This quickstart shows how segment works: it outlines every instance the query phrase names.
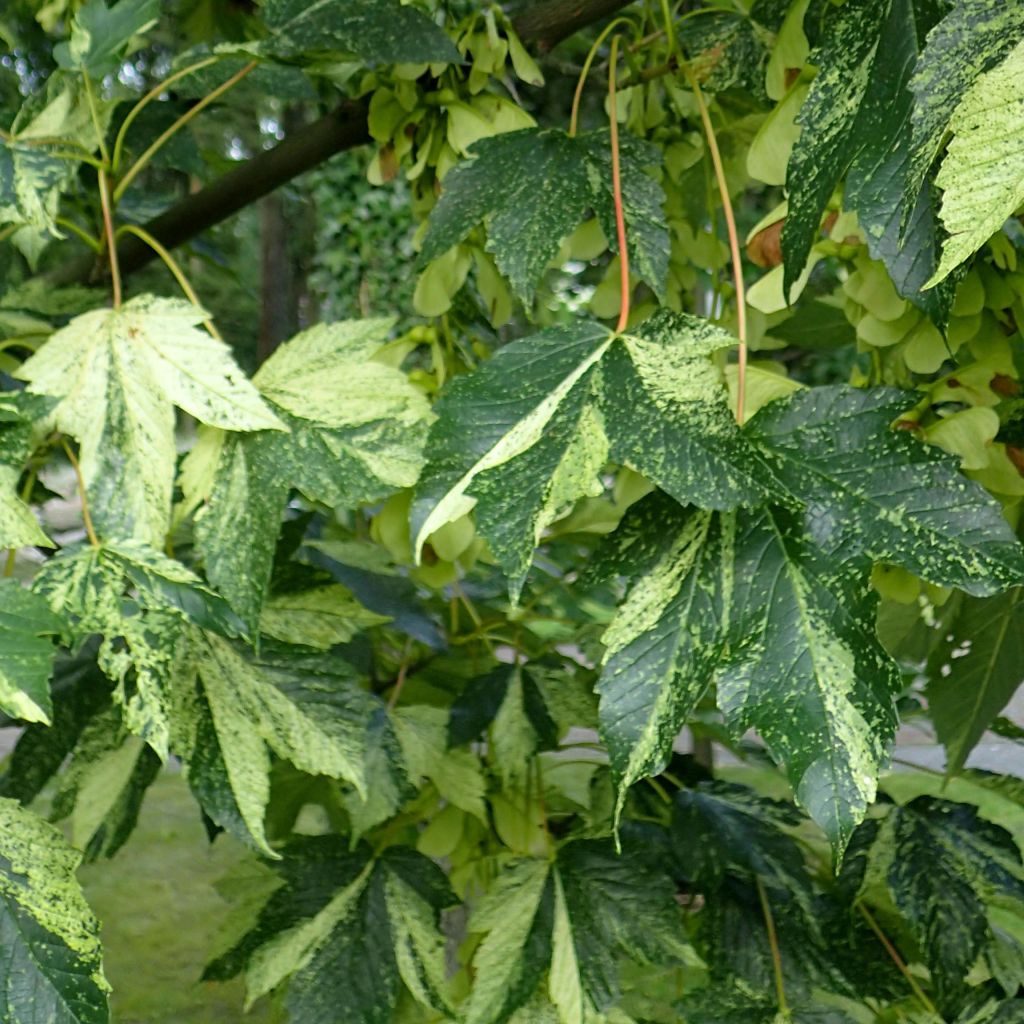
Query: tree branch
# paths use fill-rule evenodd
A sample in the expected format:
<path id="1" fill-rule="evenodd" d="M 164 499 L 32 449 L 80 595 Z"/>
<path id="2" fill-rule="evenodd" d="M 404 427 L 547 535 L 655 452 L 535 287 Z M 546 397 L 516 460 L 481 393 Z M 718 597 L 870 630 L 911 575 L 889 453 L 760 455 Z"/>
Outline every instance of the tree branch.
<path id="1" fill-rule="evenodd" d="M 347 100 L 327 115 L 292 134 L 274 148 L 257 155 L 144 225 L 145 230 L 169 250 L 177 247 L 335 155 L 371 141 L 367 123 L 368 102 Z M 631 0 L 544 0 L 517 15 L 512 23 L 521 39 L 543 54 L 573 33 L 616 12 Z M 102 275 L 105 268 L 88 252 L 55 268 L 45 276 L 54 285 L 88 282 Z M 153 250 L 134 236 L 127 236 L 118 244 L 118 259 L 122 275 L 130 274 L 155 258 Z"/>

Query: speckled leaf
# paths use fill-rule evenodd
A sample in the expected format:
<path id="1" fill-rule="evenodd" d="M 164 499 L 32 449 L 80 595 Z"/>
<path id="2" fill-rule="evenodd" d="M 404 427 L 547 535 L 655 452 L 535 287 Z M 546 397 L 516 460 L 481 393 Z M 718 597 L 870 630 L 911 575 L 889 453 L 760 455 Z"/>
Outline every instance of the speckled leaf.
<path id="1" fill-rule="evenodd" d="M 34 587 L 67 622 L 78 640 L 98 633 L 102 638 L 98 656 L 100 667 L 115 683 L 115 699 L 123 706 L 127 728 L 147 741 L 162 760 L 167 757 L 171 728 L 171 686 L 182 660 L 186 627 L 189 621 L 231 634 L 240 623 L 219 597 L 203 587 L 197 577 L 180 563 L 143 546 L 126 542 L 113 547 L 67 549 L 44 565 L 34 581 Z"/>
<path id="2" fill-rule="evenodd" d="M 487 248 L 523 303 L 531 304 L 538 280 L 566 237 L 594 210 L 608 239 L 616 239 L 611 188 L 609 133 L 603 130 L 574 137 L 553 129 L 526 129 L 481 140 L 472 147 L 473 159 L 456 166 L 445 178 L 441 197 L 431 214 L 420 260 L 434 260 L 460 241 L 480 222 L 486 222 L 488 234 Z M 664 294 L 668 266 L 669 240 L 662 208 L 664 198 L 660 187 L 643 169 L 661 162 L 657 150 L 633 136 L 623 136 L 621 145 L 623 200 L 631 265 L 659 296 Z"/>
<path id="3" fill-rule="evenodd" d="M 82 153 L 92 152 L 96 144 L 96 131 L 78 76 L 57 71 L 49 77 L 45 87 L 29 97 L 18 113 L 8 135 L 0 144 L 0 223 L 18 225 L 28 230 L 16 234 L 12 240 L 34 262 L 48 237 L 62 237 L 55 220 L 59 209 L 61 194 L 73 184 L 78 166 L 75 161 L 59 157 L 54 154 L 72 144 L 82 147 Z M 107 124 L 114 105 L 100 98 L 96 104 L 101 126 Z M 62 145 L 49 145 L 52 139 L 62 139 Z M 22 237 L 27 234 L 30 240 L 26 244 Z"/>
<path id="4" fill-rule="evenodd" d="M 914 202 L 946 135 L 951 116 L 978 77 L 996 64 L 1012 50 L 1024 31 L 1024 6 L 999 0 L 957 0 L 943 20 L 930 32 L 910 84 L 916 99 L 912 115 L 912 135 L 905 193 L 908 208 Z"/>
<path id="5" fill-rule="evenodd" d="M 421 12 L 395 0 L 269 0 L 263 7 L 263 15 L 271 35 L 259 47 L 260 51 L 279 58 L 318 57 L 329 55 L 355 57 L 367 62 L 386 63 L 458 63 L 461 59 L 459 53 L 443 31 Z"/>
<path id="6" fill-rule="evenodd" d="M 57 428 L 79 439 L 81 467 L 96 525 L 101 534 L 140 540 L 162 547 L 168 525 L 177 453 L 174 440 L 174 405 L 204 422 L 231 430 L 282 429 L 282 424 L 269 410 L 232 360 L 228 347 L 198 328 L 207 315 L 185 301 L 139 296 L 116 310 L 103 309 L 80 315 L 56 333 L 18 370 L 34 392 L 61 398 L 54 412 Z"/>
<path id="7" fill-rule="evenodd" d="M 41 1024 L 58 1021 L 62 1024 L 108 1024 L 107 994 L 109 987 L 103 977 L 98 923 L 90 910 L 74 875 L 81 858 L 57 830 L 15 802 L 0 799 L 0 958 L 5 966 L 0 976 L 0 1019 L 15 1024 Z"/>
<path id="8" fill-rule="evenodd" d="M 197 520 L 197 539 L 208 577 L 255 631 L 270 575 L 283 510 L 290 488 L 295 487 L 312 501 L 349 506 L 380 499 L 415 482 L 420 469 L 427 425 L 432 418 L 427 400 L 401 372 L 374 361 L 374 356 L 385 343 L 392 321 L 377 319 L 320 325 L 302 333 L 277 349 L 252 379 L 288 432 L 262 431 L 242 436 L 205 435 L 187 459 L 181 477 L 187 500 L 193 507 L 206 500 Z"/>
<path id="9" fill-rule="evenodd" d="M 884 992 L 891 973 L 885 970 L 885 954 L 872 934 L 859 935 L 857 919 L 851 920 L 848 907 L 828 898 L 820 889 L 806 861 L 805 851 L 791 833 L 805 819 L 792 804 L 769 800 L 744 787 L 708 780 L 675 795 L 671 826 L 671 851 L 679 874 L 703 897 L 705 909 L 698 919 L 697 942 L 702 957 L 709 965 L 713 982 L 726 983 L 737 979 L 752 991 L 770 991 L 774 981 L 773 954 L 761 898 L 770 906 L 786 991 L 791 999 L 812 996 L 815 989 L 860 996 Z M 859 969 L 874 980 L 864 987 L 852 980 Z"/>
<path id="10" fill-rule="evenodd" d="M 477 526 L 507 574 L 513 596 L 517 596 L 544 528 L 580 498 L 601 492 L 600 470 L 609 459 L 639 471 L 680 501 L 717 509 L 761 500 L 772 482 L 770 473 L 738 429 L 729 410 L 721 375 L 707 356 L 734 341 L 729 335 L 698 317 L 661 312 L 634 331 L 617 337 L 599 324 L 582 321 L 570 327 L 550 329 L 507 345 L 474 373 L 455 380 L 436 406 L 439 418 L 429 438 L 430 459 L 414 495 L 412 521 L 417 553 L 431 533 L 475 508 Z"/>
<path id="11" fill-rule="evenodd" d="M 260 619 L 260 629 L 265 635 L 286 643 L 302 645 L 324 650 L 349 641 L 361 630 L 390 621 L 387 617 L 367 610 L 357 601 L 348 589 L 338 584 L 330 584 L 307 590 L 286 592 L 274 596 L 264 605 Z"/>
<path id="12" fill-rule="evenodd" d="M 468 750 L 448 749 L 448 709 L 422 705 L 397 707 L 390 716 L 410 777 L 416 781 L 429 780 L 441 798 L 483 822 L 487 820 L 487 812 L 484 800 L 486 785 L 480 760 L 476 754 Z"/>
<path id="13" fill-rule="evenodd" d="M 119 707 L 109 704 L 104 711 L 92 717 L 85 726 L 72 752 L 69 766 L 59 777 L 58 789 L 54 796 L 52 820 L 70 819 L 71 841 L 83 854 L 86 861 L 115 856 L 134 830 L 146 791 L 160 772 L 162 762 L 149 746 L 124 728 Z"/>
<path id="14" fill-rule="evenodd" d="M 62 621 L 53 613 L 44 598 L 22 588 L 14 579 L 0 580 L 0 710 L 13 718 L 31 722 L 49 722 L 52 711 L 49 684 L 55 653 L 53 637 L 61 634 L 64 628 Z"/>
<path id="15" fill-rule="evenodd" d="M 54 47 L 54 57 L 61 68 L 73 71 L 81 71 L 98 80 L 119 70 L 123 50 L 132 38 L 154 24 L 160 16 L 160 0 L 117 0 L 108 8 L 106 0 L 87 0 L 76 12 L 71 24 L 71 39 Z"/>
<path id="16" fill-rule="evenodd" d="M 958 994 L 964 989 L 966 975 L 990 939 L 990 927 L 986 915 L 986 902 L 996 897 L 1018 907 L 1024 899 L 1024 876 L 1020 852 L 1008 831 L 979 817 L 974 807 L 922 796 L 903 807 L 895 807 L 880 830 L 873 855 L 888 859 L 887 880 L 893 904 L 910 926 L 932 975 L 941 1001 Z"/>
<path id="17" fill-rule="evenodd" d="M 549 970 L 548 993 L 564 1024 L 582 1024 L 615 1004 L 619 998 L 619 961 L 623 955 L 643 964 L 673 962 L 685 954 L 687 945 L 673 894 L 674 884 L 637 842 L 627 842 L 621 855 L 610 840 L 572 841 L 561 848 L 555 861 L 526 860 L 514 862 L 502 873 L 475 908 L 469 924 L 470 931 L 484 934 L 473 958 L 476 979 L 465 1010 L 467 1024 L 502 1024 L 532 997 L 545 970 Z"/>
<path id="18" fill-rule="evenodd" d="M 183 754 L 189 769 L 191 785 L 212 819 L 247 843 L 272 856 L 262 827 L 270 792 L 269 772 L 271 751 L 310 775 L 324 775 L 348 782 L 365 799 L 372 786 L 386 790 L 384 775 L 374 776 L 378 753 L 393 764 L 400 757 L 394 736 L 384 718 L 382 701 L 358 687 L 354 673 L 343 661 L 293 649 L 265 647 L 259 660 L 214 634 L 193 632 L 195 670 L 200 686 L 196 697 L 184 694 L 180 703 L 192 709 L 192 732 Z M 393 813 L 404 793 L 400 791 L 388 802 L 387 813 Z"/>
<path id="19" fill-rule="evenodd" d="M 736 737 L 752 727 L 760 733 L 791 783 L 797 800 L 825 831 L 838 857 L 874 798 L 877 773 L 884 764 L 898 722 L 893 699 L 899 688 L 899 671 L 878 642 L 874 631 L 876 597 L 867 585 L 867 564 L 848 548 L 824 555 L 803 532 L 797 515 L 764 509 L 737 514 L 729 569 L 728 622 L 729 656 L 718 677 L 718 703 Z"/>
<path id="20" fill-rule="evenodd" d="M 784 289 L 787 295 L 803 271 L 829 198 L 861 146 L 854 129 L 874 75 L 880 36 L 889 8 L 889 0 L 851 0 L 832 13 L 825 35 L 807 59 L 819 70 L 797 119 L 802 131 L 792 150 L 787 169 L 788 212 L 780 239 L 785 267 Z"/>
<path id="21" fill-rule="evenodd" d="M 855 211 L 872 257 L 882 260 L 899 294 L 913 302 L 939 324 L 947 322 L 955 287 L 922 290 L 935 271 L 940 254 L 940 241 L 932 186 L 923 185 L 904 225 L 904 185 L 909 161 L 910 121 L 914 98 L 909 86 L 919 52 L 919 42 L 933 23 L 932 16 L 938 5 L 910 0 L 892 0 L 879 36 L 877 57 L 853 130 L 859 148 L 849 167 L 844 192 L 844 208 Z"/>
<path id="22" fill-rule="evenodd" d="M 1024 680 L 1024 590 L 1014 589 L 990 598 L 954 597 L 956 611 L 943 625 L 936 647 L 928 661 L 927 705 L 939 739 L 946 746 L 948 771 L 961 771 L 969 754 Z"/>
<path id="23" fill-rule="evenodd" d="M 1024 201 L 1024 89 L 1020 83 L 1024 71 L 1024 43 L 1019 43 L 999 65 L 977 80 L 967 92 L 954 112 L 949 124 L 952 136 L 935 183 L 943 190 L 941 217 L 949 238 L 944 244 L 941 263 L 930 282 L 935 284 L 968 259 L 994 234 Z"/>
<path id="24" fill-rule="evenodd" d="M 937 585 L 955 586 L 977 595 L 992 594 L 1024 579 L 1024 552 L 1003 516 L 1000 506 L 985 490 L 959 473 L 957 459 L 923 444 L 904 431 L 890 430 L 890 424 L 915 401 L 914 396 L 884 388 L 865 390 L 835 385 L 804 390 L 767 406 L 749 422 L 748 433 L 776 463 L 777 474 L 797 499 L 806 505 L 806 529 L 825 554 L 865 554 L 876 560 L 899 565 Z"/>
<path id="25" fill-rule="evenodd" d="M 35 415 L 42 415 L 46 410 L 47 400 L 28 396 L 23 392 L 0 394 L 0 547 L 18 548 L 30 545 L 53 546 L 35 518 L 32 510 L 21 498 L 18 492 L 18 484 L 32 445 L 32 420 Z"/>
<path id="26" fill-rule="evenodd" d="M 672 744 L 699 700 L 707 690 L 723 653 L 722 560 L 720 521 L 711 513 L 684 509 L 665 495 L 656 493 L 635 506 L 610 542 L 619 546 L 636 574 L 627 595 L 603 639 L 606 651 L 599 684 L 601 734 L 608 751 L 618 791 L 618 812 L 622 807 L 628 787 L 643 777 L 658 774 L 670 754 Z"/>
<path id="27" fill-rule="evenodd" d="M 291 1020 L 305 1024 L 389 1024 L 403 985 L 421 1005 L 442 1012 L 449 1010 L 445 970 L 445 939 L 439 928 L 441 911 L 456 901 L 441 870 L 424 856 L 403 847 L 390 847 L 374 861 L 365 846 L 349 853 L 347 841 L 337 836 L 299 837 L 289 842 L 274 870 L 283 881 L 256 916 L 255 924 L 206 969 L 206 978 L 224 979 L 246 968 L 251 998 L 289 978 L 286 1002 Z"/>

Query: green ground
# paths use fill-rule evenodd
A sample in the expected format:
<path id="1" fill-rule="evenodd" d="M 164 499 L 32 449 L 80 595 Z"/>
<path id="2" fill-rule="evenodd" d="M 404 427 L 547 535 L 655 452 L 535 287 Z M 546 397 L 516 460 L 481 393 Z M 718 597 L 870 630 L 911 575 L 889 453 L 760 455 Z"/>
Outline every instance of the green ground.
<path id="1" fill-rule="evenodd" d="M 103 924 L 107 976 L 113 987 L 114 1024 L 229 1024 L 240 1020 L 251 1024 L 268 1024 L 273 1018 L 265 1005 L 258 1005 L 248 1014 L 242 1013 L 243 989 L 238 979 L 228 985 L 198 982 L 206 954 L 213 946 L 226 907 L 212 886 L 237 857 L 240 847 L 222 835 L 212 847 L 207 843 L 195 803 L 180 775 L 168 773 L 159 778 L 148 793 L 137 830 L 116 858 L 82 867 L 80 875 L 87 897 Z"/>

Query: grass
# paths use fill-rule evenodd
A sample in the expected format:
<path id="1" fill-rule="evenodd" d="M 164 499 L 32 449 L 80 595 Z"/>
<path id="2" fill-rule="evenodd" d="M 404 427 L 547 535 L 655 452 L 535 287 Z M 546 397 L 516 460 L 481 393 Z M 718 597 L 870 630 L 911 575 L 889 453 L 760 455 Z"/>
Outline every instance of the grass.
<path id="1" fill-rule="evenodd" d="M 136 831 L 115 858 L 84 866 L 79 873 L 87 898 L 103 924 L 106 972 L 114 991 L 112 1001 L 115 1024 L 265 1024 L 274 1020 L 268 1006 L 259 1003 L 249 1014 L 243 1014 L 244 988 L 239 978 L 227 984 L 198 981 L 207 955 L 213 948 L 227 907 L 212 886 L 237 858 L 242 847 L 224 835 L 209 845 L 195 804 L 180 774 L 168 772 L 160 776 L 147 795 Z"/>

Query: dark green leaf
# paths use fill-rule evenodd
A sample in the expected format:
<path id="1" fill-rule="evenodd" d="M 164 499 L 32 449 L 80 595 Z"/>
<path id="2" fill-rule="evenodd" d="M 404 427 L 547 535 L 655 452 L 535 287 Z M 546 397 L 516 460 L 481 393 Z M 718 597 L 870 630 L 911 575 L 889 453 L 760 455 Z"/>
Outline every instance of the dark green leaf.
<path id="1" fill-rule="evenodd" d="M 748 432 L 777 462 L 776 472 L 795 497 L 807 506 L 806 529 L 823 552 L 863 553 L 878 561 L 897 564 L 933 583 L 959 587 L 975 595 L 991 594 L 1020 581 L 1024 572 L 1024 551 L 1003 516 L 1000 505 L 982 488 L 959 473 L 956 459 L 923 444 L 903 431 L 890 430 L 890 426 L 914 399 L 893 389 L 880 388 L 865 390 L 836 385 L 799 391 L 762 409 L 750 422 Z"/>
<path id="2" fill-rule="evenodd" d="M 327 54 L 355 57 L 366 62 L 385 63 L 459 63 L 460 55 L 443 31 L 418 10 L 394 0 L 267 0 L 263 7 L 263 14 L 271 36 L 260 45 L 260 50 L 276 58 L 315 57 Z"/>
<path id="3" fill-rule="evenodd" d="M 65 628 L 62 622 L 51 610 L 45 599 L 23 588 L 13 579 L 0 580 L 0 710 L 12 717 L 31 722 L 49 722 L 53 711 L 49 690 L 49 683 L 55 652 L 53 637 L 61 634 Z"/>
<path id="4" fill-rule="evenodd" d="M 531 304 L 538 279 L 558 251 L 561 243 L 591 210 L 598 216 L 607 238 L 616 239 L 611 185 L 609 133 L 605 130 L 572 137 L 559 130 L 527 129 L 481 140 L 472 147 L 473 160 L 457 165 L 445 178 L 441 198 L 431 214 L 420 260 L 433 260 L 462 240 L 481 220 L 487 223 L 488 249 L 522 301 Z M 669 243 L 662 206 L 664 198 L 660 187 L 643 169 L 661 162 L 657 151 L 643 141 L 626 135 L 621 141 L 622 187 L 631 265 L 659 296 L 664 294 L 668 265 Z"/>
<path id="5" fill-rule="evenodd" d="M 160 0 L 117 0 L 108 8 L 106 0 L 87 0 L 78 9 L 72 22 L 70 40 L 54 47 L 54 56 L 59 66 L 66 70 L 82 71 L 94 78 L 102 78 L 117 71 L 120 66 L 123 50 L 132 37 L 144 31 L 158 20 L 160 13 Z"/>
<path id="6" fill-rule="evenodd" d="M 939 739 L 946 747 L 949 771 L 955 773 L 963 767 L 968 755 L 1024 680 L 1024 592 L 1018 587 L 994 597 L 981 599 L 966 597 L 957 601 L 955 614 L 944 625 L 937 646 L 929 659 L 927 692 L 929 708 Z"/>
<path id="7" fill-rule="evenodd" d="M 298 837 L 284 848 L 282 860 L 273 866 L 282 883 L 260 910 L 252 927 L 206 969 L 206 978 L 227 978 L 245 968 L 251 998 L 257 997 L 289 979 L 287 1005 L 294 1024 L 386 1024 L 391 1021 L 403 985 L 421 1005 L 443 1012 L 448 1009 L 443 936 L 439 929 L 440 911 L 456 902 L 444 875 L 430 860 L 413 851 L 394 846 L 373 860 L 365 847 L 350 853 L 340 837 Z"/>

